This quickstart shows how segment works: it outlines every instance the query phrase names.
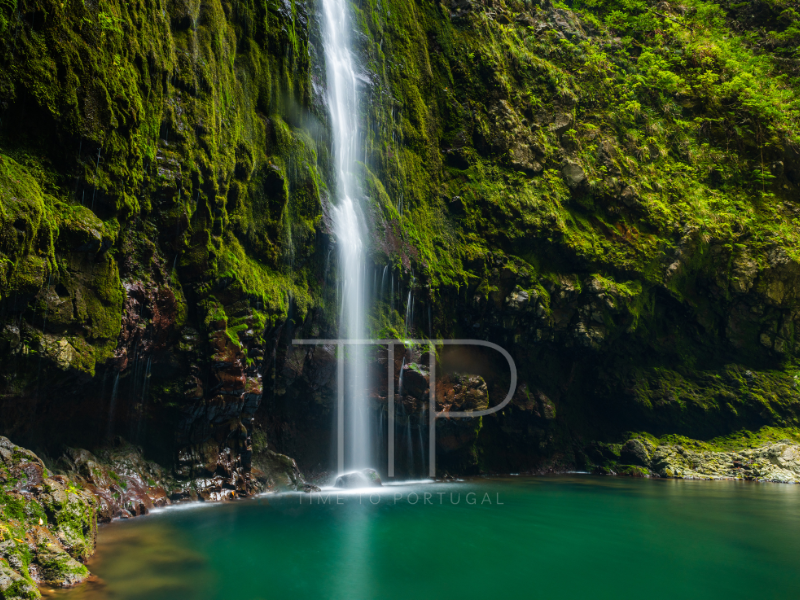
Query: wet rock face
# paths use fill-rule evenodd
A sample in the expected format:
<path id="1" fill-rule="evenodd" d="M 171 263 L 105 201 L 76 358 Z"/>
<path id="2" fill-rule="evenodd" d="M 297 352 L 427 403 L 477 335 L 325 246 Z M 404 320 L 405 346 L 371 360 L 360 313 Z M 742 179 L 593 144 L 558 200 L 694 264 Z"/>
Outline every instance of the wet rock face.
<path id="1" fill-rule="evenodd" d="M 266 353 L 276 345 L 269 338 L 291 312 L 300 321 L 316 302 L 307 284 L 318 279 L 315 251 L 320 249 L 320 175 L 310 161 L 317 144 L 296 145 L 306 133 L 287 129 L 278 108 L 255 109 L 250 92 L 236 95 L 236 119 L 223 121 L 197 116 L 212 114 L 236 77 L 227 64 L 215 75 L 201 74 L 194 66 L 213 60 L 215 51 L 184 39 L 180 32 L 205 30 L 222 40 L 246 23 L 258 23 L 244 38 L 261 40 L 258 53 L 270 72 L 286 69 L 293 75 L 277 85 L 277 98 L 313 86 L 315 98 L 325 98 L 323 60 L 309 58 L 321 49 L 315 6 L 288 2 L 238 13 L 219 1 L 204 7 L 181 0 L 159 9 L 158 34 L 148 26 L 152 6 L 130 10 L 110 35 L 162 40 L 154 55 L 131 55 L 116 73 L 134 88 L 152 75 L 167 81 L 156 96 L 112 100 L 102 117 L 96 111 L 96 91 L 120 85 L 117 75 L 90 67 L 111 48 L 88 40 L 79 26 L 93 9 L 77 5 L 44 26 L 43 35 L 76 50 L 73 60 L 45 45 L 24 57 L 4 59 L 3 73 L 27 69 L 32 64 L 59 64 L 59 74 L 87 90 L 86 106 L 68 116 L 35 103 L 26 120 L 37 124 L 36 132 L 6 128 L 21 105 L 12 99 L 3 104 L 3 143 L 0 152 L 0 251 L 4 266 L 0 296 L 0 432 L 32 447 L 58 454 L 62 445 L 97 449 L 118 433 L 134 441 L 176 473 L 182 484 L 166 491 L 167 496 L 241 497 L 255 490 L 250 477 L 252 420 L 262 398 L 261 374 Z M 67 132 L 82 130 L 69 163 L 45 192 L 37 166 L 20 164 L 7 156 L 17 134 L 41 141 L 44 148 Z M 154 115 L 157 132 L 143 158 L 139 127 L 129 122 L 114 149 L 98 142 L 129 116 L 129 101 Z M 105 516 L 149 510 L 150 486 L 132 481 L 128 485 L 129 509 L 110 497 L 105 499 Z M 283 213 L 302 197 L 288 245 Z M 19 27 L 19 41 L 26 46 L 33 31 L 27 20 Z M 312 98 L 305 93 L 297 108 L 310 111 Z M 168 71 L 152 66 L 177 55 Z M 103 498 L 109 486 L 88 480 Z M 274 51 L 293 43 L 292 55 Z M 327 108 L 320 104 L 317 115 L 324 120 Z M 252 75 L 266 82 L 267 70 Z"/>
<path id="2" fill-rule="evenodd" d="M 697 452 L 689 450 L 679 445 L 663 447 L 657 449 L 649 466 L 653 472 L 663 477 L 706 479 L 728 478 L 789 483 L 800 483 L 800 446 L 788 441 L 769 444 L 758 448 L 727 452 Z"/>
<path id="3" fill-rule="evenodd" d="M 340 475 L 335 480 L 334 487 L 342 489 L 354 489 L 366 487 L 382 487 L 382 482 L 380 476 L 374 469 L 369 468 L 365 468 L 360 470 Z"/>
<path id="4" fill-rule="evenodd" d="M 5 561 L 0 561 L 0 594 L 4 598 L 17 599 L 33 599 L 42 597 L 35 585 L 29 578 L 25 578 L 16 571 Z"/>
<path id="5" fill-rule="evenodd" d="M 481 376 L 473 375 L 453 374 L 449 379 L 450 386 L 445 382 L 446 393 L 442 403 L 442 410 L 463 411 L 473 411 L 484 410 L 489 407 L 489 401 L 487 384 Z"/>
<path id="6" fill-rule="evenodd" d="M 155 287 L 139 282 L 123 284 L 126 296 L 122 318 L 122 325 L 115 356 L 118 371 L 124 371 L 133 362 L 142 356 L 148 356 L 165 348 L 176 340 L 177 331 L 176 326 L 179 309 L 174 292 L 169 287 Z"/>
<path id="7" fill-rule="evenodd" d="M 582 167 L 575 163 L 568 163 L 562 168 L 562 172 L 565 182 L 570 188 L 577 189 L 583 184 L 586 179 L 585 173 Z"/>
<path id="8" fill-rule="evenodd" d="M 211 500 L 227 499 L 245 496 L 257 490 L 251 475 L 253 449 L 252 445 L 253 417 L 260 404 L 263 390 L 262 373 L 264 354 L 261 338 L 263 331 L 256 329 L 260 317 L 247 301 L 240 300 L 226 307 L 216 302 L 209 302 L 204 305 L 206 316 L 204 324 L 206 343 L 197 342 L 195 347 L 191 374 L 186 381 L 186 390 L 176 440 L 178 455 L 176 474 L 181 479 L 191 481 L 200 498 Z M 231 326 L 237 327 L 238 334 L 233 336 L 230 330 Z"/>
<path id="9" fill-rule="evenodd" d="M 145 460 L 142 456 L 141 449 L 120 440 L 116 446 L 99 449 L 96 455 L 82 449 L 66 448 L 63 455 L 55 462 L 55 467 L 68 474 L 71 480 L 95 496 L 98 522 L 107 522 L 117 518 L 129 518 L 146 514 L 153 508 L 169 505 L 174 500 L 188 499 L 191 495 L 170 474 L 157 464 Z"/>

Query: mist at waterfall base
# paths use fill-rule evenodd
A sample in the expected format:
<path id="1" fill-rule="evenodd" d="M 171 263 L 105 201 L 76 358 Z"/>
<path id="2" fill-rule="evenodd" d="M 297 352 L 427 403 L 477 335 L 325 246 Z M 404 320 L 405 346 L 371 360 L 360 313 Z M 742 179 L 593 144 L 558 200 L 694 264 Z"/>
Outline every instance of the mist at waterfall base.
<path id="1" fill-rule="evenodd" d="M 464 482 L 391 485 L 364 493 L 280 494 L 230 504 L 181 506 L 100 528 L 97 557 L 88 564 L 102 582 L 55 594 L 61 600 L 173 600 L 177 598 L 199 600 L 290 598 L 383 598 L 640 598 L 669 599 L 794 598 L 800 585 L 800 486 L 743 482 L 612 478 L 587 475 L 473 480 Z"/>

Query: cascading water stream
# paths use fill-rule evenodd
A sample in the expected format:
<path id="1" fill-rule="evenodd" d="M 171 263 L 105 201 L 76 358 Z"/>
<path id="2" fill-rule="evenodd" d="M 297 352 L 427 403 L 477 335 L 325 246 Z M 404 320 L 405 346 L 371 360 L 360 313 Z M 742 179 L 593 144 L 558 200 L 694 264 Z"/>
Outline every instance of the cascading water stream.
<path id="1" fill-rule="evenodd" d="M 413 291 L 409 290 L 406 305 L 404 325 L 404 338 L 408 337 L 409 325 L 409 318 L 411 309 L 412 297 L 412 292 Z"/>
<path id="2" fill-rule="evenodd" d="M 346 0 L 322 0 L 324 19 L 323 43 L 326 61 L 329 106 L 332 128 L 337 202 L 333 211 L 335 232 L 337 239 L 342 290 L 341 297 L 340 339 L 364 339 L 367 307 L 365 282 L 364 233 L 356 200 L 359 191 L 356 178 L 359 134 L 359 104 L 354 60 L 350 48 L 350 19 Z M 346 347 L 346 441 L 345 464 L 351 468 L 371 466 L 370 420 L 367 409 L 367 375 L 363 358 L 364 348 L 354 345 Z M 345 360 L 344 353 L 340 353 L 339 360 Z"/>

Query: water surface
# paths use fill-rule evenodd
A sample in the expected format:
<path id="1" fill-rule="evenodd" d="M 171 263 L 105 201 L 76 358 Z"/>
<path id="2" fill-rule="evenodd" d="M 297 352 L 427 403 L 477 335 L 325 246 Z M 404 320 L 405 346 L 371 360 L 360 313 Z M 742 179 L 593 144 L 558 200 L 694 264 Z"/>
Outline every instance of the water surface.
<path id="1" fill-rule="evenodd" d="M 100 529 L 97 558 L 89 566 L 104 582 L 56 595 L 63 599 L 193 599 L 197 600 L 299 598 L 615 598 L 797 598 L 800 587 L 800 486 L 771 484 L 604 478 L 588 476 L 486 479 L 455 483 L 422 483 L 384 488 L 379 494 L 291 494 L 229 504 L 176 508 Z"/>

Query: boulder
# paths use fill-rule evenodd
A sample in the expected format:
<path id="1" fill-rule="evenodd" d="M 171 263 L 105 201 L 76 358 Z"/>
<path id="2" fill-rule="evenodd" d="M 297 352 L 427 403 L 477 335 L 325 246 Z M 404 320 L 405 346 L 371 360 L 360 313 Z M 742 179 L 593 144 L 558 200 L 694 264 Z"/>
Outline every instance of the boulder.
<path id="1" fill-rule="evenodd" d="M 620 453 L 620 462 L 624 464 L 648 467 L 650 463 L 650 453 L 645 443 L 638 439 L 631 439 L 622 446 Z"/>
<path id="2" fill-rule="evenodd" d="M 365 468 L 360 470 L 347 473 L 337 476 L 334 487 L 342 489 L 354 489 L 366 487 L 382 487 L 382 482 L 380 476 L 374 469 L 369 468 Z"/>
<path id="3" fill-rule="evenodd" d="M 620 195 L 621 200 L 626 206 L 631 207 L 637 205 L 637 195 L 635 191 L 631 186 L 626 186 L 623 190 Z"/>
<path id="4" fill-rule="evenodd" d="M 575 163 L 569 162 L 562 169 L 562 173 L 565 183 L 572 189 L 578 188 L 586 179 L 585 173 L 582 167 Z"/>
<path id="5" fill-rule="evenodd" d="M 403 391 L 416 398 L 423 398 L 428 388 L 428 374 L 422 365 L 415 363 L 410 363 L 403 368 Z"/>

